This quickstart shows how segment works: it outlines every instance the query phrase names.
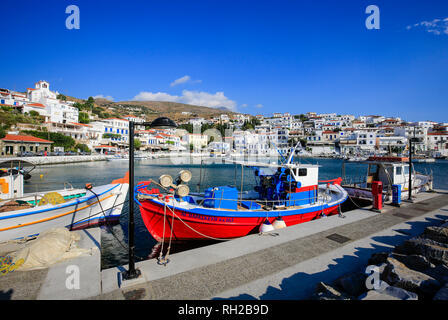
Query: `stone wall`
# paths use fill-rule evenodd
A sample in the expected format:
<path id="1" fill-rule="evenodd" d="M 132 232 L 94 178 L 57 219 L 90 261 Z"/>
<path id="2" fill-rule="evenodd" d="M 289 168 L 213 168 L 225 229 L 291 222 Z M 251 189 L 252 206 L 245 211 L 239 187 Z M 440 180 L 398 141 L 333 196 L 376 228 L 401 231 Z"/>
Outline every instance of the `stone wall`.
<path id="1" fill-rule="evenodd" d="M 448 300 L 448 219 L 442 225 L 427 227 L 421 235 L 414 237 L 395 247 L 392 252 L 386 252 L 376 253 L 371 256 L 366 267 L 366 272 L 362 271 L 342 276 L 331 284 L 319 283 L 312 298 L 320 300 L 440 300 Z"/>

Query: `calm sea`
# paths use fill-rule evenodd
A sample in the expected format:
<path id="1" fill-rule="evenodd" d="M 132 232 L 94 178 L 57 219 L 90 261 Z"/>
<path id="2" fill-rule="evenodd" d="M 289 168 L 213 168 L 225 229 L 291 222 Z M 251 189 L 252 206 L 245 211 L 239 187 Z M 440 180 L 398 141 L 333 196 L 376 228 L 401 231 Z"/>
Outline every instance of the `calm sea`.
<path id="1" fill-rule="evenodd" d="M 160 175 L 169 174 L 175 178 L 180 170 L 187 169 L 192 172 L 193 177 L 189 184 L 191 191 L 201 191 L 210 186 L 231 185 L 241 186 L 241 166 L 223 163 L 219 160 L 206 160 L 201 164 L 201 158 L 177 158 L 173 159 L 165 158 L 166 159 L 139 160 L 135 162 L 135 183 L 151 178 L 157 180 Z M 99 162 L 44 166 L 38 167 L 32 172 L 32 178 L 25 184 L 25 192 L 46 191 L 64 188 L 64 183 L 69 183 L 75 187 L 83 188 L 86 183 L 92 183 L 97 186 L 110 183 L 114 179 L 122 177 L 128 169 L 127 161 L 103 161 Z M 102 227 L 102 269 L 115 266 L 127 264 L 128 258 L 127 244 L 128 232 L 128 206 L 125 204 L 119 223 L 113 226 Z M 147 231 L 141 218 L 136 205 L 135 221 L 135 239 L 137 260 L 152 258 L 159 255 L 160 247 Z M 448 189 L 448 160 L 439 160 L 434 163 L 415 163 L 416 171 L 426 173 L 434 172 L 434 188 Z M 310 158 L 302 158 L 300 162 L 320 165 L 319 179 L 324 180 L 336 178 L 341 176 L 342 160 L 336 159 Z M 213 242 L 190 242 L 186 243 L 172 243 L 171 253 L 209 244 Z M 346 175 L 356 177 L 365 175 L 366 165 L 351 163 L 347 165 Z M 252 170 L 245 168 L 243 178 L 244 189 L 251 188 L 255 182 Z"/>

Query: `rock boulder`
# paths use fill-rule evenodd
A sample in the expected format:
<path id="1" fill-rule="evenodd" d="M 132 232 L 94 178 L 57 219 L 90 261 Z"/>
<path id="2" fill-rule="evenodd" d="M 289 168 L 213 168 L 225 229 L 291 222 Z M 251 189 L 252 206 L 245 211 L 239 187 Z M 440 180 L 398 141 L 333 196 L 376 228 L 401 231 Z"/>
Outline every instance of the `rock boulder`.
<path id="1" fill-rule="evenodd" d="M 441 285 L 437 280 L 426 274 L 416 271 L 412 270 L 408 268 L 402 263 L 394 258 L 390 257 L 386 260 L 388 264 L 384 271 L 384 275 L 385 281 L 390 284 L 397 287 L 419 294 L 423 294 L 425 296 L 432 296 L 440 289 Z"/>
<path id="2" fill-rule="evenodd" d="M 314 299 L 321 300 L 349 300 L 352 298 L 347 295 L 339 291 L 330 285 L 323 282 L 320 282 L 316 287 L 315 293 L 314 295 Z"/>

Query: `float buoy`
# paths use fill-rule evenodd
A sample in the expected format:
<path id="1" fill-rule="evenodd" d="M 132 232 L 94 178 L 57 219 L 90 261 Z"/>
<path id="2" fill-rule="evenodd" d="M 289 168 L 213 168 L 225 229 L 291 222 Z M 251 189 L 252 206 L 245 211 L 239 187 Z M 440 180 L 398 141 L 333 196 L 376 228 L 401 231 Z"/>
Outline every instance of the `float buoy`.
<path id="1" fill-rule="evenodd" d="M 278 229 L 285 228 L 287 227 L 285 222 L 280 215 L 273 223 L 272 226 L 273 224 L 274 229 Z"/>
<path id="2" fill-rule="evenodd" d="M 275 230 L 273 226 L 269 221 L 268 219 L 265 219 L 264 223 L 261 225 L 259 229 L 260 233 L 264 233 L 273 231 L 274 230 Z"/>

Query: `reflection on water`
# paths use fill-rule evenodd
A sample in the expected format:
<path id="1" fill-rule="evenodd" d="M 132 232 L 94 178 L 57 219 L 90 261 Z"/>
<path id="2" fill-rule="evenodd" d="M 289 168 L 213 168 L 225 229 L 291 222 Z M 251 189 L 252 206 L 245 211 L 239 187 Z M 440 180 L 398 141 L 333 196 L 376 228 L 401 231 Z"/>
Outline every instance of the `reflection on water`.
<path id="1" fill-rule="evenodd" d="M 141 160 L 135 162 L 135 183 L 151 178 L 157 180 L 160 175 L 169 174 L 175 178 L 181 169 L 189 169 L 193 175 L 192 179 L 189 183 L 190 189 L 195 192 L 212 186 L 227 185 L 236 185 L 239 189 L 241 185 L 241 167 L 230 164 L 222 163 L 221 159 L 216 159 L 214 164 L 209 160 L 201 164 L 201 158 L 186 158 Z M 97 162 L 45 166 L 37 167 L 32 173 L 33 177 L 25 183 L 25 192 L 41 192 L 60 189 L 64 188 L 64 183 L 70 183 L 74 187 L 83 188 L 87 182 L 97 186 L 109 183 L 113 180 L 124 176 L 128 169 L 128 163 L 124 161 L 101 161 Z M 127 247 L 128 231 L 128 204 L 125 203 L 119 222 L 115 225 L 102 227 L 102 268 L 107 268 L 128 263 L 128 251 Z M 135 206 L 135 253 L 138 260 L 159 257 L 161 246 L 151 236 L 144 225 L 137 206 Z M 448 189 L 448 160 L 439 160 L 435 163 L 416 163 L 415 167 L 418 172 L 434 172 L 434 188 Z M 342 159 L 305 158 L 299 160 L 303 163 L 320 164 L 319 180 L 324 180 L 336 178 L 341 176 Z M 174 253 L 201 246 L 208 245 L 216 242 L 204 241 L 195 241 L 193 242 L 180 242 L 171 244 L 170 253 Z M 366 174 L 366 165 L 351 163 L 347 165 L 346 176 L 360 176 Z M 251 169 L 245 169 L 243 177 L 244 189 L 251 189 L 255 182 L 255 178 Z M 169 245 L 164 245 L 164 256 Z"/>

